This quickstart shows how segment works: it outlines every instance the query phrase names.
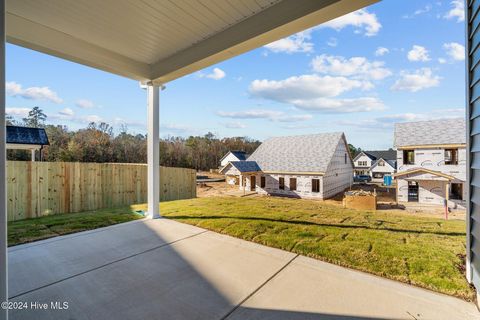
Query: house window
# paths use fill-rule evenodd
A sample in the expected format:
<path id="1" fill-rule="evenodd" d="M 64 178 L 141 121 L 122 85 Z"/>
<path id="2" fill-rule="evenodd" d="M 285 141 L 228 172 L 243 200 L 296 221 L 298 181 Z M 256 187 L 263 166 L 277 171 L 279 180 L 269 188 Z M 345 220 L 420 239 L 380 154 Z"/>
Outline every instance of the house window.
<path id="1" fill-rule="evenodd" d="M 344 163 L 347 164 L 347 153 L 345 153 L 344 158 Z"/>
<path id="2" fill-rule="evenodd" d="M 414 150 L 404 150 L 403 153 L 403 163 L 407 165 L 411 165 L 415 163 L 415 159 Z"/>
<path id="3" fill-rule="evenodd" d="M 450 189 L 450 196 L 449 194 L 450 199 L 455 200 L 462 200 L 463 198 L 463 184 L 461 183 L 452 183 Z"/>
<path id="4" fill-rule="evenodd" d="M 285 188 L 285 181 L 283 177 L 280 177 L 279 180 L 279 188 L 280 190 L 284 190 Z"/>
<path id="5" fill-rule="evenodd" d="M 266 184 L 266 178 L 265 176 L 261 176 L 261 180 L 260 185 L 261 188 L 265 188 Z"/>
<path id="6" fill-rule="evenodd" d="M 378 179 L 382 179 L 384 177 L 384 173 L 380 172 L 374 172 L 373 174 L 373 178 Z"/>
<path id="7" fill-rule="evenodd" d="M 316 193 L 320 192 L 320 180 L 318 179 L 312 179 L 312 192 Z"/>
<path id="8" fill-rule="evenodd" d="M 445 153 L 444 151 L 445 157 L 445 164 L 448 165 L 458 165 L 458 149 L 445 149 Z"/>
<path id="9" fill-rule="evenodd" d="M 367 161 L 358 161 L 358 165 L 361 166 L 367 166 Z"/>
<path id="10" fill-rule="evenodd" d="M 385 161 L 381 160 L 378 162 L 378 166 L 385 166 Z"/>
<path id="11" fill-rule="evenodd" d="M 294 191 L 297 190 L 297 179 L 295 178 L 290 178 L 290 179 L 289 183 L 290 182 L 289 186 L 290 190 Z"/>

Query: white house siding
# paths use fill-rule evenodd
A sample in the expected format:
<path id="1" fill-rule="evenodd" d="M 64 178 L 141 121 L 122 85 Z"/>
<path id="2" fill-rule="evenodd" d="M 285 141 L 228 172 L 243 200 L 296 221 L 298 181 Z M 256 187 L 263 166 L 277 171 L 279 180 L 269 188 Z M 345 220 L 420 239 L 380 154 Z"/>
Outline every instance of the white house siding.
<path id="1" fill-rule="evenodd" d="M 354 162 L 355 170 L 355 174 L 356 176 L 361 175 L 368 175 L 369 173 L 369 169 L 372 165 L 373 163 L 372 159 L 364 154 L 361 155 L 361 156 L 357 158 Z M 366 162 L 366 165 L 360 165 L 361 162 Z"/>
<path id="2" fill-rule="evenodd" d="M 341 139 L 337 146 L 334 154 L 331 161 L 328 166 L 327 170 L 323 178 L 323 198 L 328 198 L 332 197 L 348 188 L 352 185 L 353 181 L 353 164 L 348 155 L 348 151 L 347 146 L 344 142 L 345 141 Z M 344 160 L 346 155 L 346 161 Z"/>
<path id="3" fill-rule="evenodd" d="M 239 160 L 235 155 L 230 152 L 221 162 L 221 167 L 222 167 L 226 166 L 229 162 L 234 161 L 239 161 Z"/>
<path id="4" fill-rule="evenodd" d="M 385 166 L 381 166 L 377 163 L 376 165 L 371 168 L 369 173 L 372 177 L 372 181 L 375 182 L 383 182 L 384 179 L 382 178 L 374 178 L 375 173 L 389 174 L 392 175 L 395 173 L 395 170 L 387 161 L 383 160 L 385 164 L 383 165 Z"/>
<path id="5" fill-rule="evenodd" d="M 297 175 L 275 174 L 263 174 L 266 179 L 265 189 L 260 187 L 262 174 L 258 174 L 256 177 L 256 191 L 260 194 L 267 194 L 284 196 L 309 199 L 323 199 L 322 186 L 323 177 L 320 175 Z M 320 189 L 320 193 L 312 192 L 312 179 L 319 179 Z M 297 178 L 297 190 L 290 190 L 290 178 Z M 279 189 L 279 178 L 281 177 L 285 178 L 285 189 L 283 190 Z M 246 186 L 247 190 L 250 190 L 250 179 L 247 177 Z"/>
<path id="6" fill-rule="evenodd" d="M 398 173 L 417 168 L 422 168 L 440 172 L 457 178 L 451 183 L 463 183 L 463 200 L 452 200 L 451 202 L 455 203 L 461 207 L 463 207 L 467 195 L 467 191 L 465 186 L 466 174 L 466 148 L 458 148 L 458 165 L 445 165 L 444 148 L 426 148 L 424 149 L 415 149 L 414 154 L 415 152 L 414 158 L 415 164 L 409 165 L 403 164 L 403 150 L 397 150 L 397 161 Z M 445 196 L 445 185 L 440 193 L 439 192 L 440 200 L 436 197 L 432 200 L 430 196 L 420 197 L 422 190 L 420 183 L 419 185 L 419 203 L 431 203 L 442 204 Z M 399 201 L 407 201 L 407 191 L 403 190 L 400 190 L 401 184 L 405 185 L 406 182 L 402 182 L 403 178 L 399 176 L 398 180 L 399 186 Z M 424 192 L 426 194 L 425 190 L 429 190 L 433 188 L 440 187 L 438 181 L 436 186 L 426 185 Z"/>

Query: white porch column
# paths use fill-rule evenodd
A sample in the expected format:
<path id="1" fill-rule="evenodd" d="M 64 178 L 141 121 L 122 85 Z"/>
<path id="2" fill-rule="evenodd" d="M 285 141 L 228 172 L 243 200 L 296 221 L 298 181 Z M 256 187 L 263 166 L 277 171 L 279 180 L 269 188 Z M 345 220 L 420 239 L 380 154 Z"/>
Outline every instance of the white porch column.
<path id="1" fill-rule="evenodd" d="M 0 302 L 8 301 L 8 293 L 7 247 L 7 218 L 6 195 L 6 138 L 5 115 L 5 0 L 0 0 L 0 13 L 1 17 L 0 21 L 0 35 L 1 39 L 0 52 L 0 112 L 0 187 Z M 7 319 L 8 315 L 7 310 L 0 308 L 0 319 Z"/>
<path id="2" fill-rule="evenodd" d="M 32 149 L 31 152 L 31 161 L 34 162 L 35 160 L 35 149 Z"/>
<path id="3" fill-rule="evenodd" d="M 147 129 L 148 127 L 147 143 L 148 183 L 148 216 L 151 218 L 156 218 L 160 217 L 159 212 L 160 188 L 160 172 L 159 149 L 159 87 L 152 84 L 148 84 L 147 89 L 148 103 L 147 122 L 148 120 Z"/>

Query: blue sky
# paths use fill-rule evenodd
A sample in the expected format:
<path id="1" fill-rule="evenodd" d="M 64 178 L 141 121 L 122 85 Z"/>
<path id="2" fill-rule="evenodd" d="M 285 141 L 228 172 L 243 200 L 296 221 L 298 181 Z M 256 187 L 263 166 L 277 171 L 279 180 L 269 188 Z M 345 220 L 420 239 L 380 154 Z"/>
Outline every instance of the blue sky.
<path id="1" fill-rule="evenodd" d="M 465 97 L 464 81 L 465 77 L 463 1 L 409 1 L 385 0 L 367 8 L 247 53 L 167 84 L 160 97 L 161 136 L 176 135 L 202 135 L 210 131 L 220 136 L 247 136 L 261 140 L 273 136 L 293 135 L 335 131 L 344 131 L 349 142 L 364 149 L 378 149 L 392 147 L 394 122 L 426 120 L 445 117 L 460 117 L 464 115 Z M 64 124 L 73 129 L 84 127 L 91 121 L 105 121 L 118 129 L 123 122 L 131 132 L 144 133 L 146 120 L 146 95 L 137 82 L 33 51 L 9 44 L 7 48 L 7 112 L 20 119 L 34 106 L 40 106 L 47 114 L 49 123 Z"/>

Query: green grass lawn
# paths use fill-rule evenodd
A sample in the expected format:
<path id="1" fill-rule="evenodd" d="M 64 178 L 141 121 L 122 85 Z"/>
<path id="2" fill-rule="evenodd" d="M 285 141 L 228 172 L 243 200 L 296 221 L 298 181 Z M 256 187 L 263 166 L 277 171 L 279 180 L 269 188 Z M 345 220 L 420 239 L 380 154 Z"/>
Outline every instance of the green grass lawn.
<path id="1" fill-rule="evenodd" d="M 8 245 L 11 246 L 53 237 L 77 232 L 89 230 L 138 219 L 142 217 L 129 208 L 121 208 L 117 209 L 105 209 L 78 213 L 60 214 L 10 222 L 8 224 Z"/>
<path id="2" fill-rule="evenodd" d="M 447 221 L 429 216 L 414 216 L 398 211 L 371 212 L 351 210 L 315 201 L 270 197 L 236 198 L 218 198 L 214 197 L 166 202 L 161 204 L 162 215 L 172 219 L 236 237 L 312 257 L 339 265 L 359 270 L 470 300 L 474 299 L 474 292 L 465 279 L 465 222 L 458 220 Z"/>

